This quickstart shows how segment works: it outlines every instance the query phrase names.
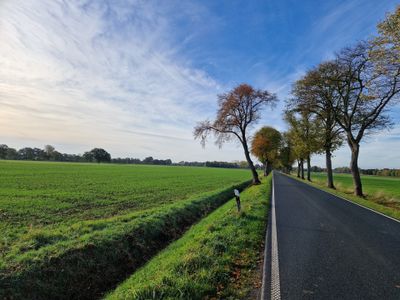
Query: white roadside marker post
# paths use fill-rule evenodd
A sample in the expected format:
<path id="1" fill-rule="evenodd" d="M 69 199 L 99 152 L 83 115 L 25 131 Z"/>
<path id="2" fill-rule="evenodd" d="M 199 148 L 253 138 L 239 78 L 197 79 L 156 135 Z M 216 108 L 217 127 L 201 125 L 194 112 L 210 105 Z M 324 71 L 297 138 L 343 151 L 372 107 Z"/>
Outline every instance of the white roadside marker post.
<path id="1" fill-rule="evenodd" d="M 240 194 L 239 190 L 235 189 L 234 190 L 234 194 L 236 199 L 237 209 L 239 213 L 241 210 L 240 195 Z"/>

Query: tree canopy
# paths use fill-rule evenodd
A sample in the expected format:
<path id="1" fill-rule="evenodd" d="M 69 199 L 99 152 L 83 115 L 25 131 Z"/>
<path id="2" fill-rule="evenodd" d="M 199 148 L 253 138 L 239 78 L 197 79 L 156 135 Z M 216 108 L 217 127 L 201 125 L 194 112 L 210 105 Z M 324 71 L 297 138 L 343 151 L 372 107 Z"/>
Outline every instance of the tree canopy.
<path id="1" fill-rule="evenodd" d="M 255 134 L 252 140 L 251 149 L 252 154 L 256 156 L 260 162 L 264 164 L 264 175 L 267 176 L 272 169 L 273 164 L 277 165 L 279 159 L 279 155 L 281 147 L 282 137 L 279 131 L 272 127 L 265 126 L 258 130 Z"/>
<path id="2" fill-rule="evenodd" d="M 101 148 L 95 148 L 88 152 L 85 152 L 83 155 L 87 161 L 96 161 L 97 163 L 104 162 L 110 162 L 111 160 L 111 155 L 105 150 Z"/>
<path id="3" fill-rule="evenodd" d="M 254 164 L 251 158 L 248 145 L 249 137 L 249 131 L 252 125 L 256 124 L 260 119 L 262 110 L 268 105 L 274 105 L 277 99 L 275 95 L 265 90 L 254 89 L 253 87 L 247 84 L 241 84 L 228 92 L 218 96 L 218 109 L 216 119 L 213 121 L 206 120 L 198 123 L 194 130 L 194 137 L 200 140 L 202 145 L 204 146 L 209 135 L 213 134 L 217 145 L 222 146 L 222 144 L 235 138 L 240 142 L 243 148 L 245 156 L 252 173 L 253 179 L 253 183 L 257 184 L 260 183 Z"/>

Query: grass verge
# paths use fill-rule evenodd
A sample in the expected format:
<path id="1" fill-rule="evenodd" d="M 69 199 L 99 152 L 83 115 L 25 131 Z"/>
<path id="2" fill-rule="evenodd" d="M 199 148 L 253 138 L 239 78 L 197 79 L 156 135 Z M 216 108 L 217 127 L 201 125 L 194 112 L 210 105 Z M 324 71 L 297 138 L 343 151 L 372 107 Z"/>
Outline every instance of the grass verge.
<path id="1" fill-rule="evenodd" d="M 383 204 L 376 202 L 380 200 L 372 196 L 368 196 L 365 198 L 358 197 L 349 193 L 348 189 L 341 190 L 340 185 L 336 184 L 336 189 L 334 190 L 324 186 L 324 182 L 319 180 L 310 182 L 306 180 L 299 179 L 294 175 L 289 175 L 293 178 L 297 180 L 305 183 L 320 189 L 332 194 L 346 199 L 350 201 L 371 209 L 386 215 L 395 219 L 400 220 L 400 210 L 396 207 L 385 206 Z"/>
<path id="2" fill-rule="evenodd" d="M 231 198 L 233 188 L 243 189 L 248 186 L 249 182 L 244 183 L 211 193 L 208 193 L 194 199 L 190 199 L 162 207 L 105 219 L 79 222 L 75 227 L 69 228 L 69 234 L 67 239 L 63 239 L 63 235 L 55 231 L 47 231 L 33 232 L 26 242 L 15 246 L 0 262 L 0 299 L 92 299 L 101 297 L 106 291 L 112 288 L 141 266 L 156 253 L 182 234 L 186 228 Z"/>
<path id="3" fill-rule="evenodd" d="M 230 201 L 193 226 L 181 238 L 170 245 L 151 260 L 105 298 L 109 300 L 116 299 L 245 299 L 258 283 L 258 265 L 261 253 L 260 249 L 264 239 L 271 183 L 271 175 L 260 185 L 251 187 L 241 194 L 242 212 L 237 214 L 235 200 Z"/>

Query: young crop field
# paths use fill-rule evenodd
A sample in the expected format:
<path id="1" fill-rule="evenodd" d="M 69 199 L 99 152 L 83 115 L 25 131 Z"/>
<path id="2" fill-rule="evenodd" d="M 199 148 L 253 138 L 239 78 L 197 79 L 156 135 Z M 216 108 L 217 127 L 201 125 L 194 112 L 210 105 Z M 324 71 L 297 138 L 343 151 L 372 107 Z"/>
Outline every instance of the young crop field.
<path id="1" fill-rule="evenodd" d="M 181 234 L 185 228 L 232 197 L 232 187 L 245 188 L 250 178 L 249 170 L 131 165 L 26 162 L 2 161 L 0 165 L 0 229 L 2 233 L 0 243 L 0 298 L 21 298 L 28 293 L 35 297 L 51 297 L 55 295 L 71 298 L 91 298 L 104 293 L 106 288 L 117 283 L 169 242 Z M 67 287 L 70 291 L 62 291 Z"/>

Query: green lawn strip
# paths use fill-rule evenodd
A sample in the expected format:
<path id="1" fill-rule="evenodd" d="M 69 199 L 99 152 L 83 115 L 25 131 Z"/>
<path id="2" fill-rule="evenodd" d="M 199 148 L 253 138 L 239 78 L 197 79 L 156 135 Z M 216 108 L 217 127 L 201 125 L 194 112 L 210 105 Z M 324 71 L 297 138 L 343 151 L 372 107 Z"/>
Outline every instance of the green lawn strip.
<path id="1" fill-rule="evenodd" d="M 258 274 L 258 263 L 264 238 L 271 185 L 271 175 L 260 185 L 250 187 L 241 194 L 242 206 L 242 212 L 237 214 L 235 200 L 230 201 L 203 219 L 184 234 L 181 238 L 170 245 L 137 271 L 114 291 L 107 295 L 105 299 L 208 299 L 216 298 L 223 299 L 244 299 L 254 287 Z"/>
<path id="2" fill-rule="evenodd" d="M 180 236 L 186 228 L 208 213 L 221 205 L 231 198 L 233 188 L 242 189 L 249 185 L 248 181 L 238 185 L 234 185 L 190 199 L 148 210 L 105 219 L 78 222 L 74 225 L 54 228 L 54 232 L 48 228 L 33 231 L 12 246 L 10 251 L 0 261 L 0 299 L 92 299 L 98 297 L 124 279 L 170 242 Z"/>
<path id="3" fill-rule="evenodd" d="M 374 201 L 385 205 L 385 201 L 386 202 L 391 205 L 397 205 L 400 210 L 400 178 L 394 177 L 389 177 L 369 175 L 362 175 L 361 178 L 363 186 L 363 191 L 367 198 Z M 347 174 L 333 173 L 336 188 L 341 191 L 351 194 L 353 191 L 353 182 L 351 174 Z M 313 181 L 318 183 L 324 185 L 326 184 L 327 174 L 322 172 L 312 172 L 311 176 Z"/>
<path id="4" fill-rule="evenodd" d="M 381 213 L 396 219 L 400 221 L 400 210 L 395 208 L 390 207 L 374 202 L 370 197 L 364 198 L 358 197 L 354 195 L 341 191 L 337 189 L 336 190 L 330 189 L 324 185 L 322 181 L 311 182 L 298 178 L 294 175 L 291 175 L 291 177 L 299 181 L 303 182 L 312 186 L 320 189 L 332 194 L 346 199 L 353 202 Z"/>

